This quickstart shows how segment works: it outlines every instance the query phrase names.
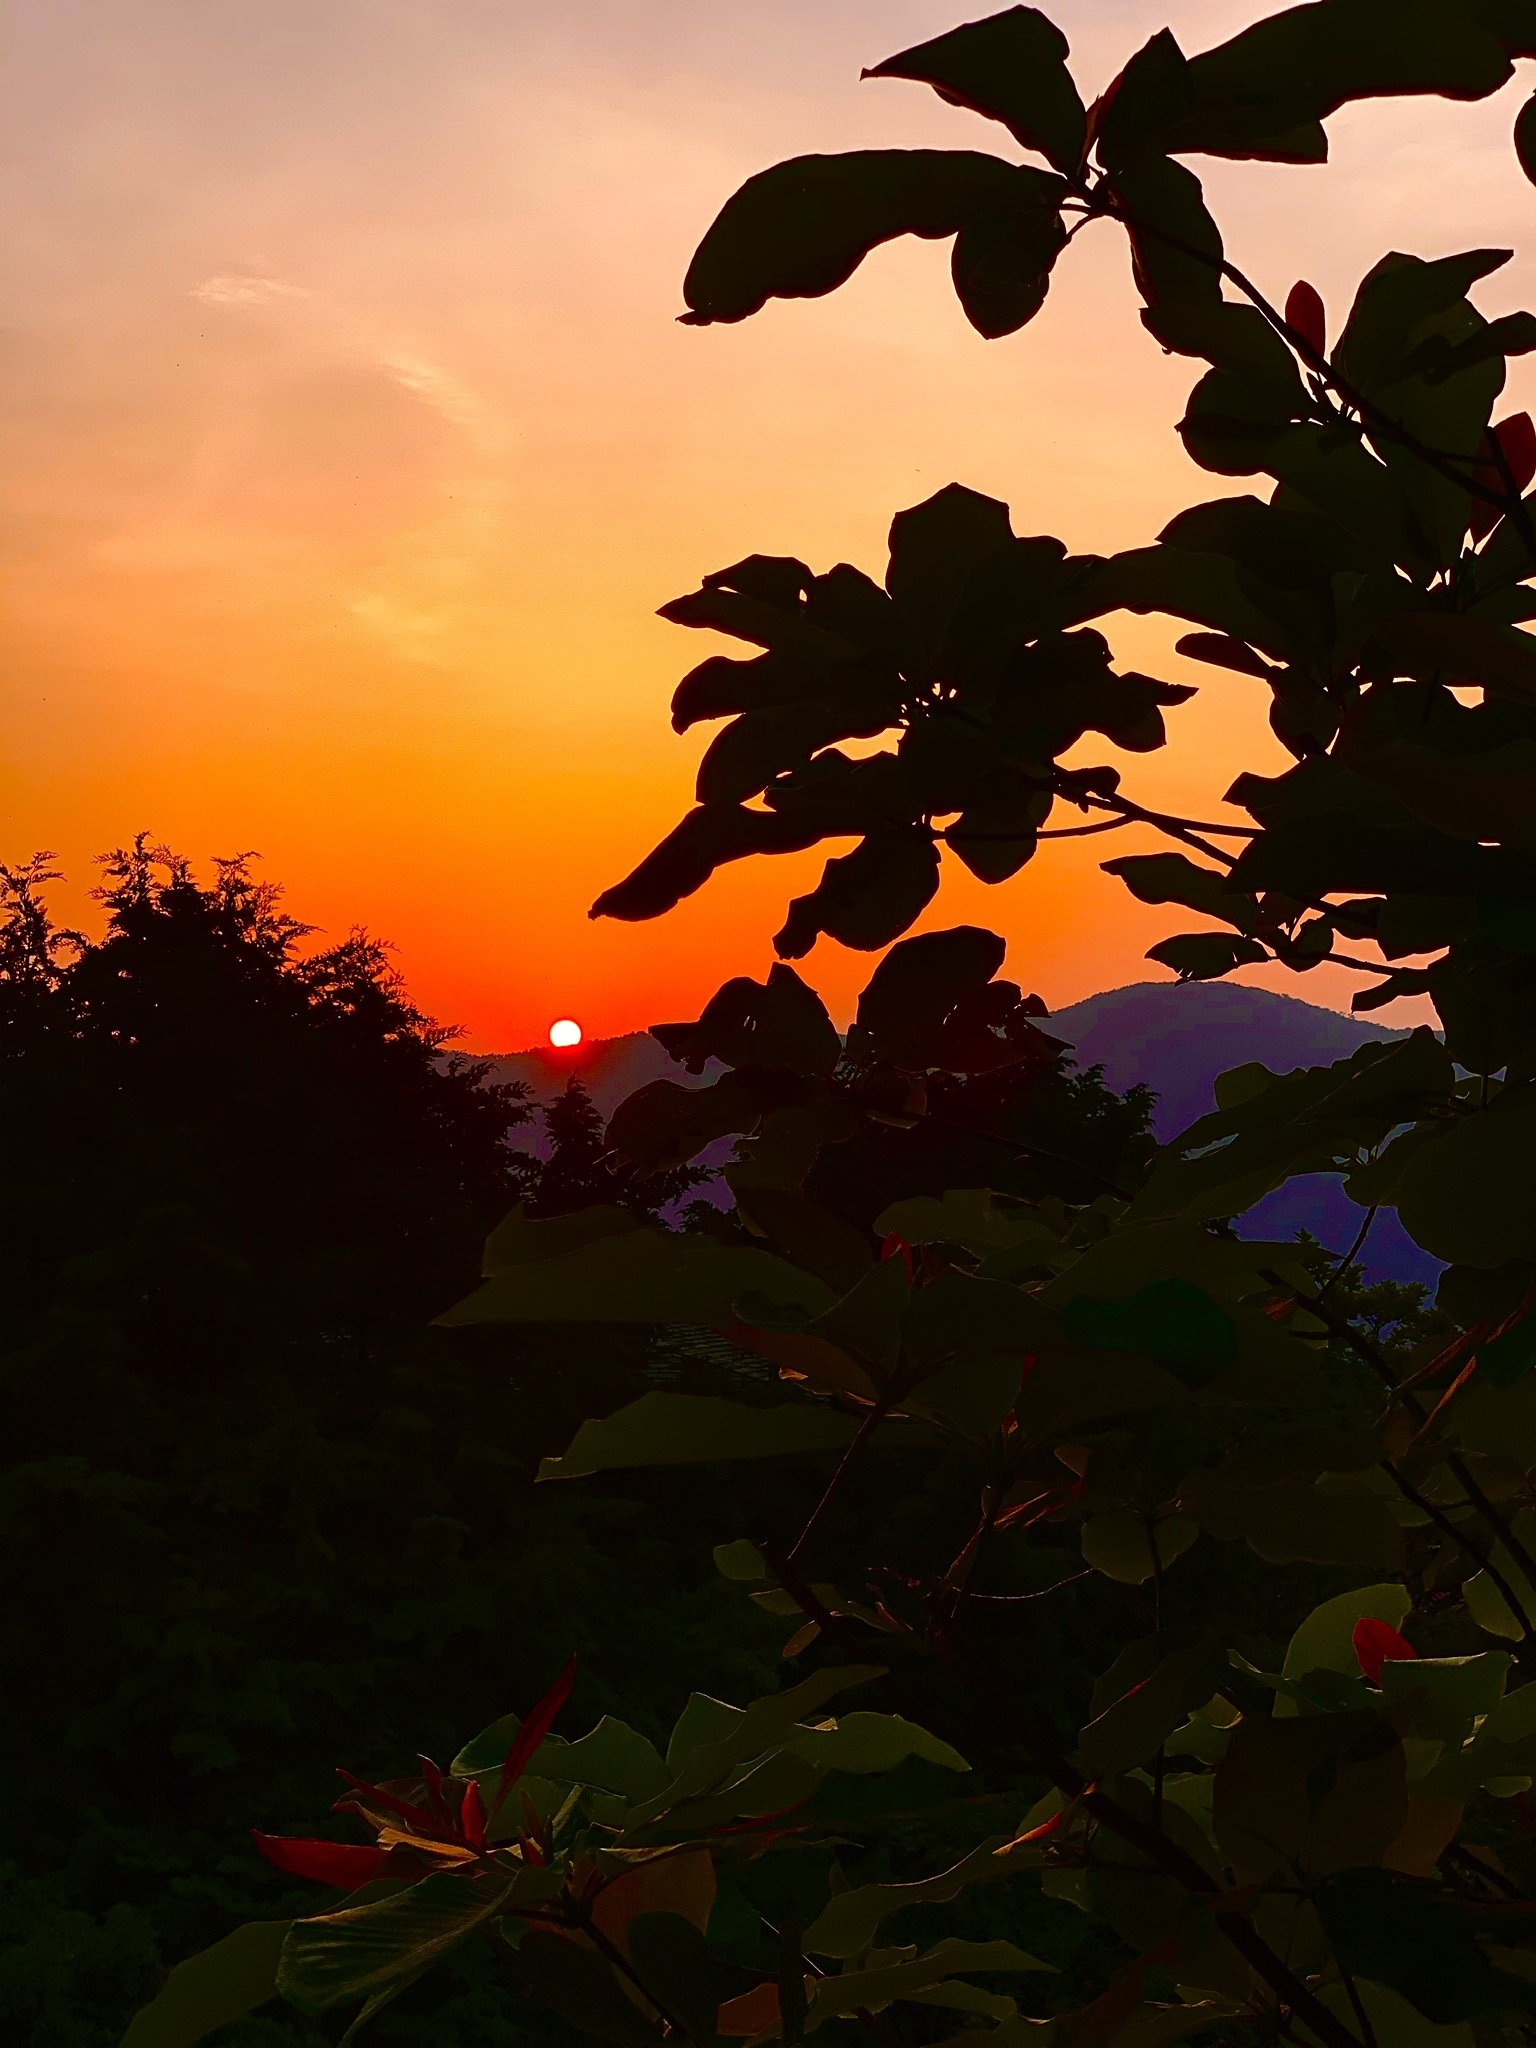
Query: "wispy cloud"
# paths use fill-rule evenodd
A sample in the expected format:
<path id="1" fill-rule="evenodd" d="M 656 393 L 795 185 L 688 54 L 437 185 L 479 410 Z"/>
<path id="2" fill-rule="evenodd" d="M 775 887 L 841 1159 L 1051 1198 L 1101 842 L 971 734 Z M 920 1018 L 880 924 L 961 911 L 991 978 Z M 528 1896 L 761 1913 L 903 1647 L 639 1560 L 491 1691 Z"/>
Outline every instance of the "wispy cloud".
<path id="1" fill-rule="evenodd" d="M 225 306 L 252 306 L 310 296 L 305 288 L 274 278 L 250 274 L 224 273 L 209 277 L 191 290 L 190 296 L 203 304 Z"/>

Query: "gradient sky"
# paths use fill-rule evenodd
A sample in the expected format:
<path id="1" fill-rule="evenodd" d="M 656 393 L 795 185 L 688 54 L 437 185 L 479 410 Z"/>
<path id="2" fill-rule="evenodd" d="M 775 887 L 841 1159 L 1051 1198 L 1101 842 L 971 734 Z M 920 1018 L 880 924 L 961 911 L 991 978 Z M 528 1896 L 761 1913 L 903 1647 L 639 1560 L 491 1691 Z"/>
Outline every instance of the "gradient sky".
<path id="1" fill-rule="evenodd" d="M 1103 552 L 1146 541 L 1180 505 L 1223 492 L 1184 459 L 1171 429 L 1196 369 L 1160 354 L 1138 326 L 1123 248 L 1105 227 L 1073 247 L 1041 319 L 1009 341 L 982 343 L 954 305 L 941 244 L 882 250 L 840 294 L 705 331 L 674 324 L 690 250 L 736 184 L 781 155 L 859 145 L 1007 146 L 1003 131 L 859 69 L 962 18 L 951 0 L 269 0 L 11 0 L 6 71 L 9 479 L 0 859 L 55 847 L 74 879 L 60 906 L 77 916 L 93 853 L 145 828 L 194 857 L 258 848 L 296 913 L 336 936 L 357 921 L 390 938 L 417 999 L 483 1049 L 528 1045 L 566 1011 L 599 1036 L 694 1012 L 727 972 L 763 972 L 783 905 L 820 867 L 815 856 L 738 868 L 657 924 L 589 923 L 585 907 L 677 818 L 708 732 L 673 737 L 665 708 L 675 678 L 717 644 L 656 620 L 655 606 L 750 550 L 880 567 L 889 516 L 955 477 L 1012 503 L 1016 527 Z M 1336 116 L 1330 167 L 1203 166 L 1235 258 L 1276 295 L 1306 274 L 1341 318 L 1357 277 L 1388 246 L 1424 255 L 1517 239 L 1536 214 L 1508 141 L 1524 78 L 1491 104 L 1389 103 Z M 1057 845 L 1003 891 L 950 876 L 926 924 L 985 921 L 1010 936 L 1009 971 L 1054 1004 L 1149 975 L 1142 949 L 1178 922 L 1131 902 L 1096 862 L 1134 846 L 1130 835 Z M 1172 657 L 1170 630 L 1128 619 L 1113 634 L 1123 659 L 1203 684 L 1163 755 L 1124 764 L 1131 793 L 1211 812 L 1238 767 L 1279 765 L 1253 686 Z M 1248 12 L 1230 0 L 1066 0 L 1056 9 L 1090 93 L 1165 23 L 1193 50 L 1228 33 Z M 843 1015 L 872 961 L 823 942 L 801 968 Z M 1532 298 L 1528 259 L 1479 288 L 1490 314 Z M 1272 984 L 1343 1007 L 1350 977 L 1328 970 Z"/>

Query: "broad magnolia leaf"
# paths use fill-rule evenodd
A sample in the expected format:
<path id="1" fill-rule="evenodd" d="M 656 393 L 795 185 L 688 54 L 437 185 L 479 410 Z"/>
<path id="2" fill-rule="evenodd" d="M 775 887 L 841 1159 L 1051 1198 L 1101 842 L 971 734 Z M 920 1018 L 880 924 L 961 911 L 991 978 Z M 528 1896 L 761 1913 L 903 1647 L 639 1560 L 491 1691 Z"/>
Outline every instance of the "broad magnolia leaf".
<path id="1" fill-rule="evenodd" d="M 1101 864 L 1105 871 L 1119 877 L 1139 900 L 1153 904 L 1176 903 L 1222 919 L 1249 933 L 1258 926 L 1258 904 L 1253 896 L 1225 888 L 1225 876 L 1221 871 L 1203 867 L 1176 853 L 1122 857 Z M 1165 962 L 1179 968 L 1178 958 Z"/>
<path id="2" fill-rule="evenodd" d="M 1220 933 L 1199 933 L 1174 936 L 1149 948 L 1146 957 L 1173 969 L 1181 981 L 1213 979 L 1221 977 L 1244 965 L 1261 964 L 1271 957 L 1266 947 L 1254 939 Z"/>
<path id="3" fill-rule="evenodd" d="M 1421 1884 L 1388 1870 L 1362 1868 L 1339 1871 L 1317 1889 L 1314 1905 L 1340 1965 L 1400 1994 L 1422 2017 L 1438 2024 L 1536 2012 L 1536 1983 L 1494 1966 L 1476 1937 L 1511 1932 L 1508 1921 L 1494 1910 L 1478 1911 L 1475 1904 L 1438 1898 Z"/>
<path id="4" fill-rule="evenodd" d="M 906 932 L 938 890 L 939 854 L 931 835 L 922 829 L 893 828 L 867 836 L 851 854 L 828 860 L 815 890 L 792 901 L 784 925 L 774 938 L 775 951 L 786 960 L 805 956 L 823 933 L 855 950 L 876 951 Z"/>
<path id="5" fill-rule="evenodd" d="M 1536 1085 L 1506 1087 L 1485 1110 L 1465 1115 L 1442 1136 L 1415 1151 L 1396 1190 L 1400 1221 L 1415 1241 L 1439 1258 L 1474 1267 L 1493 1268 L 1529 1254 L 1536 1241 Z"/>
<path id="6" fill-rule="evenodd" d="M 1330 1067 L 1297 1070 L 1230 1108 L 1201 1119 L 1159 1153 L 1147 1182 L 1127 1211 L 1127 1221 L 1237 1215 L 1295 1173 L 1325 1171 L 1351 1163 L 1361 1147 L 1377 1143 L 1398 1123 L 1409 1121 L 1446 1098 L 1454 1075 L 1444 1047 L 1425 1029 L 1396 1044 L 1371 1044 Z"/>
<path id="7" fill-rule="evenodd" d="M 1032 1206 L 989 1190 L 948 1190 L 942 1197 L 918 1196 L 894 1203 L 877 1216 L 874 1229 L 881 1237 L 894 1234 L 910 1244 L 957 1243 L 976 1254 L 1039 1245 L 1042 1258 L 1060 1248 L 1059 1234 L 1049 1228 Z"/>
<path id="8" fill-rule="evenodd" d="M 850 1441 L 858 1426 L 853 1420 L 830 1409 L 796 1401 L 771 1408 L 750 1408 L 715 1397 L 683 1395 L 653 1391 L 608 1418 L 584 1422 L 563 1457 L 547 1457 L 540 1462 L 539 1480 L 579 1478 L 600 1471 L 644 1466 L 723 1461 L 837 1448 Z"/>
<path id="9" fill-rule="evenodd" d="M 1217 1770 L 1214 1797 L 1214 1827 L 1217 1841 L 1241 1882 L 1260 1882 L 1283 1869 L 1316 1877 L 1377 1862 L 1401 1831 L 1408 1814 L 1404 1750 L 1391 1726 L 1371 1709 L 1357 1712 L 1308 1715 L 1287 1721 L 1261 1715 L 1244 1715 Z"/>
<path id="10" fill-rule="evenodd" d="M 1372 634 L 1403 672 L 1434 680 L 1448 673 L 1464 683 L 1482 685 L 1494 693 L 1525 702 L 1536 702 L 1536 646 L 1526 634 L 1459 613 L 1427 611 L 1407 611 L 1375 620 Z"/>
<path id="11" fill-rule="evenodd" d="M 605 1889 L 594 1909 L 594 1922 L 619 1948 L 627 1950 L 633 1921 L 655 1913 L 667 1913 L 682 1919 L 701 1933 L 707 1926 L 719 1891 L 712 1857 L 707 1848 L 700 1847 L 677 1854 L 652 1855 L 638 1862 Z"/>
<path id="12" fill-rule="evenodd" d="M 864 77 L 907 79 L 928 83 L 947 101 L 1001 122 L 1023 147 L 1038 150 L 1061 172 L 1073 175 L 1080 165 L 1086 134 L 1086 112 L 1065 64 L 1069 44 L 1056 25 L 1034 8 L 1019 6 L 966 25 L 905 51 L 866 71 Z"/>
<path id="13" fill-rule="evenodd" d="M 1185 1720 L 1191 1708 L 1207 1698 L 1225 1675 L 1224 1661 L 1210 1638 L 1189 1648 L 1160 1658 L 1150 1672 L 1102 1710 L 1080 1733 L 1079 1746 L 1086 1772 L 1095 1778 L 1121 1775 L 1154 1756 L 1167 1736 Z"/>
<path id="14" fill-rule="evenodd" d="M 651 1742 L 621 1720 L 605 1715 L 586 1736 L 572 1741 L 553 1735 L 546 1737 L 527 1764 L 529 1775 L 560 1785 L 582 1785 L 634 1798 L 652 1797 L 667 1781 L 667 1770 Z M 464 1747 L 451 1765 L 454 1777 L 473 1777 L 499 1772 L 522 1724 L 517 1716 L 505 1716 Z"/>
<path id="15" fill-rule="evenodd" d="M 501 1272 L 564 1256 L 605 1238 L 638 1231 L 645 1226 L 634 1212 L 611 1205 L 602 1205 L 556 1217 L 538 1219 L 527 1217 L 525 1204 L 520 1203 L 486 1239 L 481 1271 L 487 1279 Z"/>
<path id="16" fill-rule="evenodd" d="M 775 962 L 762 985 L 743 976 L 729 980 L 713 995 L 695 1024 L 655 1024 L 650 1031 L 674 1058 L 698 1074 L 712 1058 L 730 1066 L 782 1067 L 799 1074 L 830 1074 L 842 1053 L 842 1042 L 822 1001 L 791 968 Z"/>
<path id="17" fill-rule="evenodd" d="M 1026 1869 L 1039 1868 L 1046 1853 L 1039 1844 L 1024 1844 L 1000 1856 L 998 1850 L 1008 1850 L 1006 1837 L 987 1838 L 957 1864 L 931 1878 L 903 1883 L 865 1884 L 833 1896 L 803 1937 L 809 1953 L 840 1959 L 862 1955 L 870 1946 L 883 1920 L 906 1906 L 948 1902 L 973 1885 L 998 1881 Z"/>
<path id="18" fill-rule="evenodd" d="M 1087 1422 L 1126 1415 L 1189 1398 L 1189 1391 L 1173 1374 L 1143 1358 L 1119 1353 L 1069 1351 L 1042 1357 L 1026 1375 L 1013 1409 L 1020 1434 L 1026 1442 L 1042 1442 Z"/>
<path id="19" fill-rule="evenodd" d="M 963 1756 L 951 1746 L 903 1717 L 871 1712 L 856 1712 L 841 1716 L 835 1724 L 792 1737 L 785 1745 L 788 1752 L 812 1764 L 817 1770 L 867 1773 L 891 1771 L 908 1757 L 917 1757 L 951 1772 L 962 1772 L 971 1769 Z"/>
<path id="20" fill-rule="evenodd" d="M 885 706 L 868 712 L 803 703 L 747 712 L 730 723 L 713 739 L 698 768 L 695 799 L 702 805 L 735 805 L 757 796 L 776 778 L 801 766 L 823 748 L 843 739 L 875 737 L 891 723 Z"/>
<path id="21" fill-rule="evenodd" d="M 1237 1363 L 1239 1352 L 1237 1329 L 1232 1317 L 1204 1291 L 1183 1278 L 1160 1279 L 1122 1299 L 1106 1300 L 1080 1294 L 1063 1312 L 1064 1323 L 1085 1345 L 1102 1350 L 1139 1352 L 1171 1367 L 1186 1384 L 1197 1387 L 1207 1384 L 1222 1368 Z"/>
<path id="22" fill-rule="evenodd" d="M 433 1963 L 515 1902 L 531 1903 L 558 1893 L 561 1878 L 557 1870 L 528 1869 L 515 1877 L 494 1870 L 472 1875 L 433 1874 L 407 1890 L 371 1903 L 293 1923 L 284 1942 L 278 1974 L 278 1989 L 287 2000 L 307 2012 L 322 2012 L 338 2004 L 373 1996 Z"/>
<path id="23" fill-rule="evenodd" d="M 1476 100 L 1492 94 L 1510 77 L 1510 56 L 1523 53 L 1530 36 L 1513 31 L 1519 12 L 1456 10 L 1437 0 L 1328 0 L 1328 4 L 1295 6 L 1240 31 L 1226 43 L 1187 60 L 1166 31 L 1133 60 L 1100 130 L 1100 159 L 1113 162 L 1147 149 L 1288 162 L 1320 162 L 1328 155 L 1322 120 L 1351 100 L 1424 93 Z"/>
<path id="24" fill-rule="evenodd" d="M 1271 1285 L 1262 1276 L 1270 1268 L 1301 1285 L 1309 1277 L 1308 1264 L 1295 1245 L 1217 1236 L 1195 1224 L 1181 1221 L 1158 1221 L 1118 1228 L 1089 1247 L 1047 1287 L 1042 1298 L 1058 1312 L 1077 1302 L 1122 1303 L 1160 1282 L 1175 1280 L 1194 1288 L 1230 1310 L 1244 1298 L 1263 1292 Z"/>
<path id="25" fill-rule="evenodd" d="M 1086 1563 L 1121 1584 L 1141 1585 L 1170 1568 L 1196 1541 L 1201 1533 L 1199 1524 L 1186 1516 L 1172 1515 L 1149 1524 L 1145 1517 L 1127 1510 L 1094 1514 L 1084 1524 L 1080 1543 Z"/>
<path id="26" fill-rule="evenodd" d="M 638 1914 L 629 1924 L 627 1948 L 635 1974 L 675 2022 L 674 2031 L 695 2042 L 714 2039 L 718 2007 L 737 1979 L 709 1954 L 703 1929 L 681 1913 L 667 1910 Z"/>
<path id="27" fill-rule="evenodd" d="M 939 1038 L 944 1019 L 958 1005 L 987 987 L 1002 965 L 1007 942 L 979 927 L 965 926 L 908 939 L 891 948 L 861 993 L 856 1016 L 854 1044 L 879 1058 L 908 1069 L 922 1070 L 939 1065 Z"/>
<path id="28" fill-rule="evenodd" d="M 276 1996 L 279 1958 L 292 1921 L 246 1923 L 200 1953 L 175 1966 L 157 1996 L 135 2016 L 123 2038 L 120 2048 L 187 2048 Z"/>
<path id="29" fill-rule="evenodd" d="M 1454 1751 L 1471 1735 L 1474 1724 L 1492 1713 L 1502 1699 L 1512 1657 L 1506 1652 L 1486 1652 L 1462 1657 L 1384 1661 L 1378 1680 L 1385 1700 L 1414 1711 L 1413 1732 L 1419 1739 L 1443 1742 Z"/>
<path id="30" fill-rule="evenodd" d="M 841 2014 L 878 2010 L 901 1998 L 918 1996 L 931 1987 L 943 1984 L 957 1970 L 1040 1972 L 1054 1968 L 1006 1941 L 974 1942 L 951 1938 L 936 1945 L 923 1956 L 851 1970 L 818 1979 L 810 1999 L 808 2025 L 814 2027 Z"/>
<path id="31" fill-rule="evenodd" d="M 645 1176 L 686 1163 L 719 1138 L 752 1130 L 770 1108 L 796 1093 L 807 1093 L 783 1074 L 762 1077 L 749 1073 L 728 1073 L 709 1085 L 695 1088 L 663 1078 L 647 1083 L 618 1105 L 608 1123 L 606 1134 L 608 1148 Z"/>
<path id="32" fill-rule="evenodd" d="M 873 247 L 903 235 L 946 238 L 986 216 L 1057 208 L 1067 188 L 1059 177 L 980 153 L 885 150 L 807 156 L 781 163 L 749 180 L 726 205 L 698 247 L 683 284 L 687 325 L 738 321 L 759 310 L 769 298 L 820 297 L 845 282 Z"/>
<path id="33" fill-rule="evenodd" d="M 733 1304 L 742 1293 L 755 1292 L 815 1316 L 831 1306 L 835 1296 L 824 1283 L 764 1251 L 723 1245 L 711 1238 L 672 1234 L 648 1228 L 603 1236 L 559 1257 L 500 1269 L 478 1291 L 437 1319 L 448 1328 L 481 1323 L 561 1321 L 725 1323 L 734 1320 Z"/>
<path id="34" fill-rule="evenodd" d="M 592 1948 L 535 1928 L 529 1930 L 503 1965 L 513 1972 L 515 1981 L 569 2027 L 617 2048 L 657 2048 L 663 2039 L 659 2023 L 647 2020 L 607 1961 Z"/>
<path id="35" fill-rule="evenodd" d="M 1318 1669 L 1351 1674 L 1359 1670 L 1352 1639 L 1358 1623 L 1366 1618 L 1382 1621 L 1395 1629 L 1401 1625 L 1412 1605 L 1411 1596 L 1401 1584 L 1388 1582 L 1342 1594 L 1318 1605 L 1293 1633 L 1281 1670 L 1287 1680 L 1302 1681 L 1308 1672 Z M 1295 1700 L 1280 1693 L 1272 1711 L 1281 1716 L 1294 1716 L 1298 1710 Z"/>
<path id="36" fill-rule="evenodd" d="M 703 885 L 718 866 L 756 854 L 798 852 L 815 844 L 825 834 L 825 821 L 787 812 L 759 811 L 732 804 L 697 807 L 620 883 L 602 893 L 591 907 L 591 917 L 609 916 L 627 921 L 643 921 L 661 915 Z"/>
<path id="37" fill-rule="evenodd" d="M 1405 1555 L 1402 1527 L 1382 1500 L 1368 1491 L 1332 1493 L 1300 1482 L 1253 1488 L 1226 1487 L 1202 1474 L 1188 1477 L 1180 1489 L 1180 1507 L 1218 1540 L 1244 1539 L 1267 1563 L 1280 1564 L 1303 1561 L 1315 1564 L 1400 1569 Z"/>
<path id="38" fill-rule="evenodd" d="M 788 1690 L 741 1709 L 694 1694 L 675 1728 L 667 1752 L 667 1765 L 673 1776 L 670 1786 L 630 1814 L 632 1830 L 684 1801 L 718 1789 L 747 1764 L 778 1752 L 805 1730 L 799 1725 L 836 1695 L 885 1675 L 881 1666 L 850 1666 L 823 1670 Z"/>

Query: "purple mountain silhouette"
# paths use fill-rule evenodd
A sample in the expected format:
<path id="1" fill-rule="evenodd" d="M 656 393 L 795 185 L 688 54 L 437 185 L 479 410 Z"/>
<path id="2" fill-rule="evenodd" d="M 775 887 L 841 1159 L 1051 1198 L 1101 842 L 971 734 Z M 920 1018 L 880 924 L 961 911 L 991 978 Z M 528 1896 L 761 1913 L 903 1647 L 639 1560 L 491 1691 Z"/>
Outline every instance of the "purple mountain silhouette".
<path id="1" fill-rule="evenodd" d="M 1072 1045 L 1080 1067 L 1103 1066 L 1106 1084 L 1118 1090 L 1143 1082 L 1158 1094 L 1153 1126 L 1164 1142 L 1215 1107 L 1214 1081 L 1221 1072 L 1255 1060 L 1278 1072 L 1334 1063 L 1366 1043 L 1401 1037 L 1405 1033 L 1271 992 L 1224 983 L 1138 983 L 1093 996 L 1052 1014 L 1046 1028 Z M 696 1081 L 646 1033 L 584 1043 L 569 1053 L 537 1048 L 493 1060 L 493 1078 L 524 1081 L 540 1102 L 559 1092 L 570 1074 L 577 1074 L 605 1114 L 647 1081 L 665 1077 L 686 1085 L 701 1085 L 721 1070 L 713 1067 Z M 1243 1235 L 1289 1239 L 1304 1227 L 1336 1252 L 1348 1249 L 1365 1215 L 1343 1195 L 1337 1175 L 1300 1177 L 1259 1204 L 1243 1219 Z M 1440 1267 L 1406 1238 L 1392 1211 L 1383 1211 L 1374 1223 L 1362 1258 L 1372 1277 L 1433 1281 Z M 518 1139 L 528 1150 L 543 1150 L 542 1131 L 531 1130 Z"/>

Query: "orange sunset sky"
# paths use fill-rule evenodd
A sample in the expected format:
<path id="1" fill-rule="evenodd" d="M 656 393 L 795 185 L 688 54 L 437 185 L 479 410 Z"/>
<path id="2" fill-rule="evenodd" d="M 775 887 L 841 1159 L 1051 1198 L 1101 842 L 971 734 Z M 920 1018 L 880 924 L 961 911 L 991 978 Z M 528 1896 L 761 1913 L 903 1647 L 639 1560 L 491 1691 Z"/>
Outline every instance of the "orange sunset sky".
<path id="1" fill-rule="evenodd" d="M 1191 467 L 1171 431 L 1196 367 L 1161 355 L 1138 326 L 1123 247 L 1102 227 L 1070 250 L 1042 318 L 1016 338 L 984 344 L 962 320 L 936 243 L 881 250 L 841 294 L 705 331 L 675 325 L 688 254 L 731 189 L 778 156 L 854 145 L 1011 147 L 1003 131 L 942 106 L 918 85 L 858 82 L 866 65 L 961 19 L 950 0 L 500 0 L 13 0 L 7 33 L 8 563 L 0 859 L 55 847 L 73 879 L 58 906 L 80 918 L 93 854 L 144 827 L 196 858 L 256 847 L 297 914 L 336 936 L 357 921 L 390 938 L 417 1000 L 486 1050 L 533 1044 L 561 1012 L 603 1036 L 694 1011 L 727 972 L 763 972 L 784 901 L 817 871 L 816 855 L 730 871 L 659 924 L 589 923 L 585 910 L 681 813 L 707 733 L 670 734 L 670 687 L 712 645 L 654 618 L 655 606 L 750 550 L 854 561 L 879 573 L 889 515 L 955 478 L 1010 501 L 1017 528 L 1102 552 L 1148 540 L 1179 505 L 1234 488 Z M 1425 255 L 1532 238 L 1536 202 L 1508 142 L 1525 77 L 1488 105 L 1393 102 L 1335 116 L 1333 164 L 1305 169 L 1201 163 L 1236 259 L 1276 295 L 1306 274 L 1341 318 L 1357 276 L 1389 246 Z M 950 876 L 926 923 L 989 922 L 1011 938 L 1009 971 L 1054 1004 L 1150 975 L 1141 952 L 1182 917 L 1133 904 L 1096 862 L 1134 847 L 1130 834 L 1055 845 L 1003 891 Z M 1237 767 L 1279 765 L 1252 684 L 1180 661 L 1164 627 L 1130 619 L 1113 630 L 1124 659 L 1203 686 L 1163 755 L 1123 763 L 1132 794 L 1209 814 Z M 1191 51 L 1230 32 L 1248 13 L 1230 0 L 1061 0 L 1080 84 L 1096 92 L 1147 34 L 1170 24 Z M 801 967 L 843 1016 L 872 962 L 824 941 Z M 1489 314 L 1536 299 L 1520 259 L 1478 291 Z M 1352 989 L 1323 973 L 1273 984 L 1343 1007 Z M 1517 374 L 1507 402 L 1531 403 L 1536 383 Z"/>

